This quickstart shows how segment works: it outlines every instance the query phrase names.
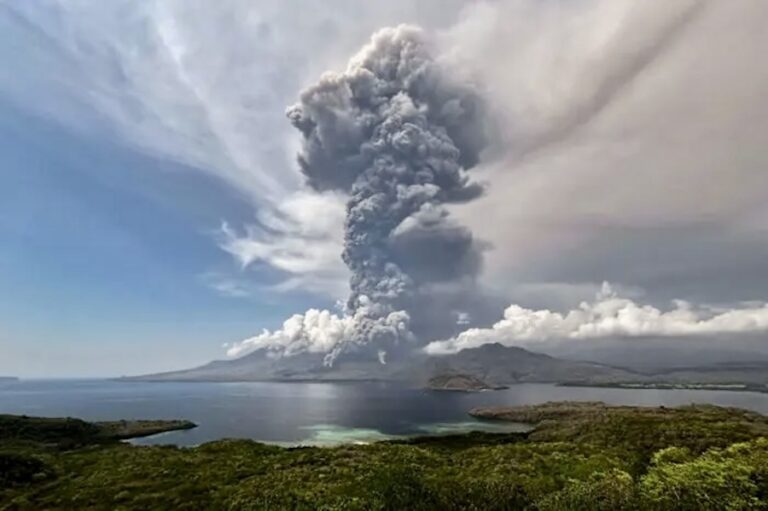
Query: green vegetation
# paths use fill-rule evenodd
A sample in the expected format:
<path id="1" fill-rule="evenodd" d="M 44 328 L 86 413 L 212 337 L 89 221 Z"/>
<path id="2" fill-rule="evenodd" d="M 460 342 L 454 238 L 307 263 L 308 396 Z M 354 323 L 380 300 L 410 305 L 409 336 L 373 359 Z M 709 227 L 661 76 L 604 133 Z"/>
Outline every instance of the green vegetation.
<path id="1" fill-rule="evenodd" d="M 0 415 L 0 446 L 12 443 L 54 445 L 61 449 L 69 449 L 94 444 L 113 443 L 118 440 L 142 437 L 169 431 L 191 429 L 197 427 L 193 422 L 182 420 L 152 420 L 96 422 L 92 423 L 72 418 L 42 418 L 8 415 Z"/>
<path id="2" fill-rule="evenodd" d="M 768 418 L 750 412 L 706 406 L 683 407 L 679 409 L 610 407 L 597 403 L 562 403 L 533 407 L 475 410 L 475 415 L 510 420 L 526 420 L 537 424 L 531 432 L 506 434 L 479 433 L 330 448 L 282 448 L 245 440 L 223 440 L 191 448 L 133 446 L 82 433 L 82 424 L 50 422 L 57 434 L 44 434 L 36 421 L 26 438 L 16 425 L 12 439 L 0 436 L 0 510 L 69 509 L 374 510 L 702 510 L 768 510 L 768 438 Z M 65 426 L 72 429 L 74 440 L 62 435 Z"/>
<path id="3" fill-rule="evenodd" d="M 186 430 L 196 428 L 196 424 L 190 421 L 182 420 L 138 420 L 130 421 L 123 420 L 119 421 L 100 422 L 96 423 L 99 426 L 101 435 L 114 439 L 126 439 L 144 437 L 153 435 L 164 432 L 180 430 Z"/>

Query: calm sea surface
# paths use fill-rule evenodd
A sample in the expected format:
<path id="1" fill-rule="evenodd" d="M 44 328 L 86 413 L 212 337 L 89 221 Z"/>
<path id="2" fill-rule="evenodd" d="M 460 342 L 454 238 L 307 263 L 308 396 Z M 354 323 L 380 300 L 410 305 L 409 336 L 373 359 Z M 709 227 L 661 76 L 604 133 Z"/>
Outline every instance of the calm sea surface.
<path id="1" fill-rule="evenodd" d="M 368 441 L 408 435 L 457 432 L 475 429 L 488 430 L 514 430 L 520 427 L 475 421 L 465 413 L 475 406 L 533 404 L 556 400 L 598 400 L 613 404 L 673 406 L 694 403 L 707 403 L 745 408 L 768 414 L 768 394 L 722 391 L 579 388 L 539 384 L 521 384 L 502 391 L 475 393 L 435 392 L 389 384 L 362 383 L 153 383 L 98 380 L 27 380 L 0 384 L 0 413 L 23 414 L 41 416 L 70 416 L 91 420 L 140 419 L 189 419 L 200 425 L 197 429 L 163 434 L 137 441 L 143 444 L 164 444 L 193 445 L 222 438 L 249 438 L 270 443 L 327 445 L 345 442 Z"/>

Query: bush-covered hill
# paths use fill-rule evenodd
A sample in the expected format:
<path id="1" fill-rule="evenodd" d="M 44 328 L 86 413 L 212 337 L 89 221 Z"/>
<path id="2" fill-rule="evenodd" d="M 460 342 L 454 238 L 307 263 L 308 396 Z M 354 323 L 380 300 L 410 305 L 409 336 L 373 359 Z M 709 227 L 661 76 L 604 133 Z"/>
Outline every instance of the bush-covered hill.
<path id="1" fill-rule="evenodd" d="M 119 440 L 153 435 L 162 432 L 195 428 L 195 423 L 183 420 L 145 420 L 89 422 L 73 418 L 44 418 L 8 415 L 0 415 L 0 442 L 6 445 L 12 442 L 18 442 L 55 446 L 59 448 L 72 448 L 91 444 L 110 443 Z"/>
<path id="2" fill-rule="evenodd" d="M 585 404 L 563 403 L 517 409 L 494 410 L 497 418 L 532 421 L 538 425 L 531 432 L 511 434 L 473 434 L 330 448 L 281 448 L 244 440 L 224 440 L 190 448 L 133 446 L 114 442 L 101 442 L 70 448 L 30 441 L 0 441 L 0 509 L 69 509 L 406 510 L 675 510 L 768 509 L 768 431 L 768 419 L 755 413 L 707 406 L 674 409 L 610 407 L 597 403 Z"/>

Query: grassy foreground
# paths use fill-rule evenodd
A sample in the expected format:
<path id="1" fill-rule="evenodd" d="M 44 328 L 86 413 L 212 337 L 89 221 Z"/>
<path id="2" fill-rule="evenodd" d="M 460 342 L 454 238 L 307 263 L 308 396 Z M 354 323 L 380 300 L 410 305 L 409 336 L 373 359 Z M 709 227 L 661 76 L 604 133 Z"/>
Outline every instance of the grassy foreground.
<path id="1" fill-rule="evenodd" d="M 17 433 L 11 438 L 0 437 L 0 509 L 70 509 L 363 510 L 739 510 L 768 509 L 768 438 L 768 418 L 746 411 L 705 406 L 672 409 L 656 408 L 607 407 L 598 403 L 558 403 L 534 407 L 476 410 L 475 415 L 499 419 L 528 421 L 538 424 L 531 432 L 510 434 L 473 434 L 330 448 L 282 448 L 245 440 L 223 440 L 192 448 L 132 446 L 98 438 L 73 442 L 60 435 L 58 441 L 24 438 Z"/>

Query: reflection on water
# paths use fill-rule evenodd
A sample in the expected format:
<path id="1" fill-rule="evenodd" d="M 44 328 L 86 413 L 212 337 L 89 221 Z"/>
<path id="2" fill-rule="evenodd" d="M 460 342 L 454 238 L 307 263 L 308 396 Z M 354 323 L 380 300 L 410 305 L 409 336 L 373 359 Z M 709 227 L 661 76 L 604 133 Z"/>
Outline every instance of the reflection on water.
<path id="1" fill-rule="evenodd" d="M 573 400 L 595 400 L 615 404 L 650 406 L 675 406 L 693 403 L 707 403 L 745 408 L 768 414 L 768 394 L 728 391 L 588 388 L 560 387 L 548 384 L 521 384 L 496 392 L 468 393 L 433 392 L 390 384 L 364 383 L 286 383 L 264 382 L 234 383 L 164 383 L 85 380 L 73 381 L 34 380 L 0 383 L 0 413 L 78 417 L 90 420 L 105 420 L 150 418 L 163 419 L 184 418 L 200 424 L 197 429 L 164 434 L 136 441 L 143 444 L 166 443 L 193 445 L 222 438 L 250 438 L 270 443 L 328 445 L 351 442 L 364 442 L 422 434 L 448 434 L 473 430 L 493 431 L 497 428 L 519 428 L 519 426 L 473 421 L 466 412 L 475 406 L 532 404 L 550 401 Z"/>

